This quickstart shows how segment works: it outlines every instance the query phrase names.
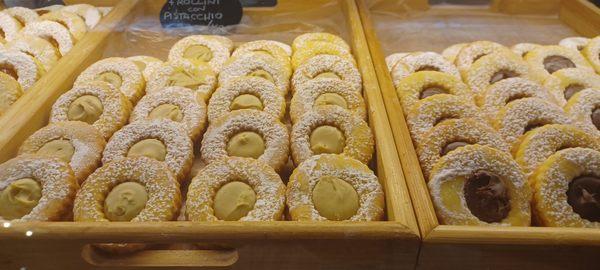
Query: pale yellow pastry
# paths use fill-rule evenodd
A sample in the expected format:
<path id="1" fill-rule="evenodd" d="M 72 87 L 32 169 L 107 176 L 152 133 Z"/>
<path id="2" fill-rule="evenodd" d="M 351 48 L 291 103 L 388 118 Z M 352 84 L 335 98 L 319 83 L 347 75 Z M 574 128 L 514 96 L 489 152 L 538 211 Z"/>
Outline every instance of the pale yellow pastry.
<path id="1" fill-rule="evenodd" d="M 235 50 L 231 56 L 232 58 L 247 54 L 253 52 L 261 53 L 261 54 L 272 57 L 277 61 L 280 62 L 283 67 L 287 77 L 291 76 L 292 72 L 290 60 L 290 56 L 280 45 L 269 40 L 257 40 L 253 41 L 247 42 L 241 45 Z"/>
<path id="2" fill-rule="evenodd" d="M 285 114 L 286 101 L 274 84 L 264 79 L 252 76 L 244 76 L 235 79 L 226 84 L 219 87 L 212 96 L 208 105 L 208 118 L 209 122 L 213 122 L 220 117 L 225 115 L 232 111 L 243 109 L 252 109 L 262 111 L 269 114 L 273 117 L 282 120 Z"/>
<path id="3" fill-rule="evenodd" d="M 387 68 L 388 66 L 388 68 L 389 73 L 390 72 L 391 74 L 395 66 L 399 63 L 401 63 L 401 59 L 408 55 L 410 53 L 394 53 L 390 55 L 388 55 L 385 59 Z"/>
<path id="4" fill-rule="evenodd" d="M 449 62 L 454 63 L 456 57 L 462 48 L 469 44 L 467 43 L 456 43 L 458 44 L 454 44 L 448 47 L 442 51 L 441 55 L 449 61 Z"/>
<path id="5" fill-rule="evenodd" d="M 589 42 L 582 51 L 581 51 L 583 55 L 589 62 L 592 66 L 596 72 L 600 74 L 600 36 L 597 36 L 589 41 Z"/>
<path id="6" fill-rule="evenodd" d="M 180 124 L 166 119 L 155 119 L 151 120 L 142 120 L 131 123 L 115 133 L 108 142 L 103 153 L 103 164 L 132 157 L 145 156 L 165 163 L 174 174 L 179 181 L 183 181 L 190 171 L 194 155 L 193 152 L 193 144 L 187 133 Z"/>
<path id="7" fill-rule="evenodd" d="M 559 45 L 568 48 L 577 50 L 581 52 L 590 41 L 590 39 L 589 38 L 581 37 L 569 37 L 563 39 L 559 41 Z"/>
<path id="8" fill-rule="evenodd" d="M 127 123 L 132 109 L 131 105 L 127 98 L 119 91 L 115 89 L 108 83 L 97 81 L 93 81 L 88 83 L 82 84 L 76 86 L 59 97 L 52 107 L 50 119 L 51 123 L 55 122 L 70 121 L 81 121 L 93 125 L 107 141 L 114 132 L 118 130 Z"/>
<path id="9" fill-rule="evenodd" d="M 307 61 L 311 58 L 318 55 L 336 55 L 346 59 L 356 65 L 356 63 L 353 57 L 348 50 L 340 46 L 333 43 L 327 42 L 307 42 L 303 48 L 299 50 L 294 50 L 291 60 L 292 67 L 296 69 L 302 64 Z"/>
<path id="10" fill-rule="evenodd" d="M 260 77 L 274 83 L 283 97 L 287 94 L 289 87 L 289 76 L 286 76 L 285 67 L 278 62 L 271 59 L 271 57 L 258 53 L 249 53 L 233 58 L 229 61 L 219 74 L 218 82 L 220 86 L 226 85 L 236 78 L 246 76 Z"/>
<path id="11" fill-rule="evenodd" d="M 53 21 L 57 22 L 67 27 L 67 28 L 75 40 L 76 41 L 81 40 L 87 31 L 87 27 L 84 20 L 76 14 L 74 13 L 63 10 L 59 10 L 57 11 L 53 11 L 40 16 L 40 20 L 44 20 Z"/>
<path id="12" fill-rule="evenodd" d="M 541 46 L 541 45 L 533 43 L 520 43 L 513 45 L 510 49 L 516 54 L 522 57 L 525 57 L 526 54 L 532 50 L 537 48 Z"/>
<path id="13" fill-rule="evenodd" d="M 39 20 L 39 15 L 33 10 L 28 8 L 16 6 L 17 7 L 12 7 L 4 10 L 1 12 L 4 12 L 8 14 L 17 20 L 22 24 L 20 25 L 26 25 L 29 23 L 34 22 Z"/>
<path id="14" fill-rule="evenodd" d="M 223 159 L 215 160 L 200 170 L 197 176 L 193 178 L 188 190 L 186 205 L 186 216 L 188 220 L 195 221 L 268 221 L 281 220 L 285 206 L 285 187 L 279 175 L 267 164 L 256 159 L 237 157 L 228 157 Z"/>
<path id="15" fill-rule="evenodd" d="M 374 152 L 374 144 L 373 135 L 367 123 L 362 119 L 355 116 L 346 110 L 339 107 L 330 105 L 315 108 L 301 116 L 298 122 L 294 123 L 292 128 L 290 144 L 293 161 L 297 165 L 301 163 L 312 156 L 320 154 L 339 154 L 347 156 L 367 164 L 371 159 Z"/>
<path id="16" fill-rule="evenodd" d="M 75 198 L 73 213 L 75 222 L 147 222 L 170 221 L 177 218 L 181 201 L 181 193 L 175 177 L 163 163 L 144 157 L 120 159 L 104 165 L 88 177 Z M 143 249 L 145 244 L 99 244 L 98 247 L 108 251 L 121 253 Z"/>
<path id="17" fill-rule="evenodd" d="M 175 63 L 184 62 L 188 62 L 195 65 L 202 64 L 208 64 L 215 73 L 219 73 L 228 59 L 230 55 L 229 47 L 221 41 L 213 36 L 193 35 L 184 38 L 175 43 L 169 51 L 168 60 Z"/>
<path id="18" fill-rule="evenodd" d="M 159 119 L 167 119 L 178 123 L 186 130 L 189 137 L 194 141 L 200 136 L 206 125 L 206 106 L 202 101 L 198 102 L 193 92 L 186 88 L 174 86 L 163 89 L 164 90 L 144 96 L 138 103 L 131 114 L 130 122 L 134 122 L 142 120 Z"/>
<path id="19" fill-rule="evenodd" d="M 0 72 L 0 115 L 4 114 L 13 103 L 17 101 L 17 100 L 23 93 L 22 89 L 20 85 L 13 77 L 2 72 Z"/>
<path id="20" fill-rule="evenodd" d="M 586 89 L 574 95 L 564 107 L 565 112 L 575 121 L 581 124 L 581 127 L 592 134 L 600 137 L 600 89 Z"/>
<path id="21" fill-rule="evenodd" d="M 56 4 L 54 5 L 53 5 L 37 8 L 35 10 L 38 15 L 42 15 L 52 11 L 54 11 L 62 9 L 64 6 L 65 5 Z"/>
<path id="22" fill-rule="evenodd" d="M 127 58 L 128 60 L 133 61 L 143 75 L 144 79 L 148 82 L 152 79 L 152 73 L 158 68 L 163 65 L 163 61 L 157 58 L 149 56 L 141 55 L 137 55 L 139 56 L 132 56 Z"/>
<path id="23" fill-rule="evenodd" d="M 447 74 L 460 80 L 460 74 L 458 70 L 454 65 L 439 54 L 432 52 L 415 52 L 407 55 L 398 61 L 405 65 L 401 66 L 399 65 L 392 69 L 391 74 L 392 78 L 396 85 L 402 79 L 414 73 L 422 71 L 435 71 Z"/>
<path id="24" fill-rule="evenodd" d="M 472 119 L 449 119 L 437 125 L 424 135 L 423 142 L 418 146 L 417 151 L 423 173 L 426 179 L 428 179 L 432 169 L 440 158 L 461 147 L 474 144 L 481 145 L 485 145 L 502 151 L 509 152 L 509 147 L 499 135 L 487 124 L 478 122 Z"/>
<path id="25" fill-rule="evenodd" d="M 316 42 L 323 42 L 332 44 L 340 47 L 343 51 L 350 52 L 350 46 L 340 37 L 336 35 L 328 33 L 320 33 L 308 33 L 297 36 L 292 43 L 292 47 L 294 54 L 298 51 L 303 50 L 310 46 L 311 43 Z"/>
<path id="26" fill-rule="evenodd" d="M 15 38 L 19 33 L 21 31 L 22 25 L 18 20 L 11 16 L 7 13 L 3 12 L 0 12 L 0 35 L 4 40 L 9 41 Z"/>
<path id="27" fill-rule="evenodd" d="M 285 125 L 281 123 L 278 119 L 265 112 L 251 109 L 242 109 L 233 111 L 217 119 L 210 124 L 203 137 L 201 148 L 202 159 L 208 163 L 228 156 L 249 157 L 263 161 L 279 172 L 288 161 L 289 145 L 289 134 Z"/>
<path id="28" fill-rule="evenodd" d="M 600 152 L 587 148 L 571 148 L 562 150 L 551 156 L 536 170 L 532 176 L 534 184 L 534 193 L 532 207 L 538 222 L 541 226 L 556 227 L 575 227 L 600 228 L 600 208 L 598 201 L 600 186 Z"/>
<path id="29" fill-rule="evenodd" d="M 142 74 L 139 70 L 134 62 L 125 58 L 115 57 L 111 57 L 100 60 L 85 69 L 76 79 L 75 84 L 76 85 L 93 81 L 103 81 L 110 84 L 120 91 L 134 104 L 144 95 L 145 81 Z"/>
<path id="30" fill-rule="evenodd" d="M 0 220 L 39 221 L 59 221 L 70 210 L 78 185 L 69 166 L 57 158 L 44 157 L 32 155 L 22 155 L 0 164 Z"/>
<path id="31" fill-rule="evenodd" d="M 517 144 L 520 137 L 530 131 L 548 124 L 572 124 L 573 122 L 564 112 L 561 108 L 554 104 L 538 98 L 524 98 L 512 102 L 500 110 L 497 116 L 493 121 L 493 125 L 500 135 L 512 148 L 516 142 Z"/>
<path id="32" fill-rule="evenodd" d="M 550 92 L 560 106 L 564 106 L 568 102 L 570 98 L 583 89 L 592 88 L 600 89 L 600 75 L 586 69 L 574 68 L 566 68 L 555 72 L 544 81 L 544 85 Z"/>
<path id="33" fill-rule="evenodd" d="M 314 155 L 302 163 L 293 171 L 287 186 L 287 204 L 291 219 L 295 221 L 375 221 L 383 219 L 385 204 L 383 190 L 376 175 L 364 164 L 347 156 L 331 154 Z"/>
<path id="34" fill-rule="evenodd" d="M 234 44 L 232 40 L 227 37 L 219 35 L 205 35 L 205 37 L 213 39 L 219 42 L 231 53 L 234 49 L 235 44 Z"/>
<path id="35" fill-rule="evenodd" d="M 502 80 L 487 87 L 485 91 L 479 96 L 478 104 L 485 115 L 490 119 L 495 118 L 500 110 L 508 104 L 514 101 L 525 98 L 534 97 L 554 103 L 555 102 L 554 98 L 545 87 L 531 80 L 516 77 Z"/>
<path id="36" fill-rule="evenodd" d="M 529 69 L 527 64 L 518 56 L 511 52 L 507 53 L 501 52 L 496 53 L 492 53 L 481 57 L 472 64 L 469 69 L 463 72 L 463 77 L 465 82 L 471 89 L 475 95 L 481 95 L 484 90 L 489 86 L 502 80 L 514 77 L 529 78 Z"/>
<path id="37" fill-rule="evenodd" d="M 85 22 L 88 28 L 91 29 L 95 27 L 99 22 L 102 17 L 102 14 L 99 9 L 89 4 L 76 4 L 72 5 L 68 5 L 60 10 L 74 13 L 81 17 Z"/>
<path id="38" fill-rule="evenodd" d="M 61 56 L 65 56 L 72 48 L 76 40 L 74 38 L 66 27 L 59 23 L 54 21 L 36 21 L 38 22 L 33 22 L 27 25 L 22 29 L 21 33 L 27 35 L 31 35 L 39 37 L 45 39 L 51 43 L 60 52 Z"/>
<path id="39" fill-rule="evenodd" d="M 350 85 L 346 82 L 330 78 L 315 79 L 303 84 L 292 97 L 290 108 L 290 116 L 292 123 L 298 122 L 304 114 L 318 107 L 333 105 L 347 110 L 358 118 L 366 120 L 367 116 L 365 103 L 360 93 L 352 90 Z"/>
<path id="40" fill-rule="evenodd" d="M 589 71 L 593 71 L 593 69 L 584 57 L 575 49 L 571 49 L 556 45 L 550 46 L 542 46 L 531 51 L 524 58 L 529 65 L 531 77 L 539 82 L 542 82 L 547 79 L 550 75 L 559 70 L 567 68 L 581 68 Z"/>
<path id="41" fill-rule="evenodd" d="M 41 64 L 33 57 L 23 52 L 11 50 L 0 50 L 0 71 L 15 78 L 19 83 L 24 91 L 29 90 L 34 84 L 45 72 L 45 71 Z"/>
<path id="42" fill-rule="evenodd" d="M 318 55 L 311 58 L 297 68 L 294 72 L 291 83 L 293 92 L 304 84 L 318 78 L 332 78 L 344 81 L 349 89 L 355 91 L 360 95 L 362 92 L 362 80 L 359 71 L 353 63 L 342 57 L 334 55 Z"/>
<path id="43" fill-rule="evenodd" d="M 433 204 L 440 224 L 450 225 L 507 226 L 529 226 L 531 222 L 531 212 L 530 207 L 531 193 L 525 177 L 518 165 L 509 154 L 487 146 L 475 145 L 468 145 L 450 152 L 439 160 L 434 167 L 428 185 Z"/>
<path id="44" fill-rule="evenodd" d="M 36 36 L 28 35 L 20 35 L 11 41 L 6 43 L 5 47 L 10 50 L 20 51 L 34 57 L 37 61 L 38 60 L 45 70 L 48 71 L 55 65 L 61 56 L 57 49 L 48 41 L 42 38 Z"/>
<path id="45" fill-rule="evenodd" d="M 431 96 L 442 94 L 454 95 L 461 98 L 470 103 L 474 103 L 471 90 L 457 77 L 444 73 L 436 71 L 421 71 L 409 75 L 397 83 L 396 89 L 405 113 L 408 113 L 413 106 L 418 102 Z"/>
<path id="46" fill-rule="evenodd" d="M 499 52 L 511 53 L 510 49 L 500 44 L 494 42 L 488 41 L 475 41 L 464 46 L 459 52 L 456 56 L 454 63 L 461 73 L 467 71 L 474 62 L 480 58 L 486 55 Z"/>
<path id="47" fill-rule="evenodd" d="M 146 90 L 148 94 L 156 93 L 168 87 L 175 86 L 188 88 L 193 91 L 199 100 L 205 102 L 209 99 L 216 87 L 217 83 L 216 75 L 207 64 L 194 65 L 187 63 L 181 62 L 179 63 L 163 63 L 162 65 L 152 68 L 152 74 L 148 81 Z"/>
<path id="48" fill-rule="evenodd" d="M 59 122 L 53 123 L 37 131 L 25 140 L 19 149 L 19 154 L 33 154 L 56 157 L 69 164 L 77 181 L 81 183 L 100 165 L 102 152 L 106 143 L 103 137 L 97 130 L 87 123 L 76 121 L 69 121 L 67 122 Z"/>

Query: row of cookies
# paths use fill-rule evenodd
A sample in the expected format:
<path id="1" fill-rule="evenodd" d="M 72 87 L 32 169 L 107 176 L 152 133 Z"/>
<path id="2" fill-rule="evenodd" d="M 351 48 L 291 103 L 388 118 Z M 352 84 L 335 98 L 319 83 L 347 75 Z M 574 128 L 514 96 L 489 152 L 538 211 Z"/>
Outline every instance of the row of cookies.
<path id="1" fill-rule="evenodd" d="M 597 113 L 600 102 L 600 76 L 595 74 L 589 63 L 577 50 L 558 46 L 540 46 L 520 56 L 500 44 L 487 41 L 476 42 L 450 47 L 442 55 L 430 52 L 391 55 L 386 59 L 397 90 L 438 217 L 443 224 L 484 225 L 501 224 L 529 226 L 533 211 L 536 225 L 545 226 L 569 226 L 598 227 L 600 218 L 599 209 L 594 203 L 600 167 L 600 139 Z M 570 160 L 575 156 L 585 156 L 586 159 Z M 570 162 L 571 167 L 565 167 L 565 162 Z"/>
<path id="2" fill-rule="evenodd" d="M 102 15 L 97 8 L 86 4 L 80 4 L 62 7 L 56 7 L 51 10 L 34 10 L 22 7 L 13 7 L 0 12 L 0 115 L 6 110 L 44 74 L 54 66 L 61 57 L 68 53 L 76 42 L 82 39 L 86 32 L 97 24 Z"/>

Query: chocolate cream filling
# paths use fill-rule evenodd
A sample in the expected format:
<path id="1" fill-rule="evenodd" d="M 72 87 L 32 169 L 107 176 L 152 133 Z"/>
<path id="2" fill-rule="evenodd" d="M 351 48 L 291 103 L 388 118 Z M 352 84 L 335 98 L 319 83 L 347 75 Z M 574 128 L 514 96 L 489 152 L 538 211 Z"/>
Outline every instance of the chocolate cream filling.
<path id="1" fill-rule="evenodd" d="M 585 88 L 586 87 L 580 84 L 571 84 L 566 87 L 564 91 L 564 96 L 566 100 L 568 100 L 574 95 Z"/>
<path id="2" fill-rule="evenodd" d="M 446 94 L 447 92 L 446 90 L 440 87 L 436 86 L 428 86 L 421 91 L 420 95 L 420 99 L 423 99 L 428 97 L 431 96 L 439 94 Z"/>
<path id="3" fill-rule="evenodd" d="M 519 76 L 519 74 L 513 71 L 509 70 L 500 70 L 495 73 L 494 73 L 490 79 L 490 84 L 493 84 L 497 82 L 502 80 Z"/>
<path id="4" fill-rule="evenodd" d="M 441 156 L 444 156 L 450 152 L 456 149 L 470 144 L 460 141 L 456 141 L 454 142 L 448 143 L 447 145 L 443 147 L 440 153 Z"/>
<path id="5" fill-rule="evenodd" d="M 597 129 L 600 131 L 600 108 L 595 108 L 592 112 L 591 116 L 592 122 L 596 128 Z"/>
<path id="6" fill-rule="evenodd" d="M 565 57 L 557 55 L 553 55 L 545 58 L 543 62 L 544 66 L 545 69 L 551 74 L 561 69 L 568 68 L 573 68 L 577 66 L 569 59 Z"/>
<path id="7" fill-rule="evenodd" d="M 567 202 L 579 216 L 592 222 L 600 222 L 600 177 L 594 176 L 581 176 L 574 179 L 569 183 L 569 187 L 567 191 Z"/>
<path id="8" fill-rule="evenodd" d="M 464 195 L 467 206 L 473 215 L 482 221 L 490 223 L 495 222 L 500 222 L 507 217 L 510 211 L 510 200 L 507 187 L 504 184 L 499 177 L 490 172 L 481 170 L 474 173 L 468 177 L 464 186 Z"/>

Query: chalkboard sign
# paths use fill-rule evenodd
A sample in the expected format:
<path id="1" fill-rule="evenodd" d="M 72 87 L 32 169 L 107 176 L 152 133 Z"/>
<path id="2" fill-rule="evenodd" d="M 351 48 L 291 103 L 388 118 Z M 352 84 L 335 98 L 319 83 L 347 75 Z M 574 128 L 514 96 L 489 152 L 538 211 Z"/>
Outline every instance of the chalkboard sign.
<path id="1" fill-rule="evenodd" d="M 160 22 L 164 28 L 184 27 L 196 25 L 211 26 L 219 27 L 220 26 L 234 25 L 239 23 L 242 17 L 242 6 L 239 0 L 167 0 L 160 13 Z"/>

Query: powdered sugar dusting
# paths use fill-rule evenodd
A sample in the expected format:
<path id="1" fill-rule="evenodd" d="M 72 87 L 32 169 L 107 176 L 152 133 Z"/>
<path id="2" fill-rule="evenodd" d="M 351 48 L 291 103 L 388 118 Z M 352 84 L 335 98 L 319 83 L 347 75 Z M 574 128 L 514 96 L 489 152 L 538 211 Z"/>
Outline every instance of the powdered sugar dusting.
<path id="1" fill-rule="evenodd" d="M 91 81 L 97 80 L 97 76 L 107 72 L 112 72 L 119 75 L 121 77 L 122 83 L 119 89 L 134 105 L 144 93 L 145 81 L 142 74 L 134 63 L 126 58 L 116 57 L 112 57 L 103 59 L 91 65 L 78 76 L 74 84 L 77 85 Z"/>
<path id="2" fill-rule="evenodd" d="M 360 73 L 353 63 L 337 55 L 318 55 L 311 58 L 299 66 L 294 72 L 292 79 L 293 90 L 296 91 L 304 84 L 315 79 L 315 77 L 324 72 L 331 72 L 340 77 L 340 79 L 348 84 L 349 88 L 359 93 L 362 93 L 362 82 Z"/>
<path id="3" fill-rule="evenodd" d="M 289 77 L 285 74 L 283 65 L 277 61 L 273 61 L 271 57 L 258 53 L 248 53 L 232 59 L 232 61 L 227 63 L 227 64 L 219 74 L 218 83 L 222 86 L 239 77 L 251 75 L 252 72 L 259 70 L 267 72 L 273 79 L 275 84 L 284 96 L 287 94 L 289 86 Z"/>
<path id="4" fill-rule="evenodd" d="M 212 53 L 212 57 L 208 63 L 215 73 L 220 72 L 225 62 L 229 59 L 230 55 L 229 49 L 220 41 L 216 39 L 209 36 L 196 35 L 192 35 L 179 40 L 179 41 L 172 46 L 169 52 L 168 59 L 170 62 L 189 61 L 183 57 L 186 50 L 190 47 L 196 45 L 200 45 L 205 46 L 210 49 Z"/>
<path id="5" fill-rule="evenodd" d="M 42 76 L 44 70 L 40 70 L 34 61 L 33 57 L 19 51 L 12 51 L 0 50 L 0 66 L 6 66 L 13 69 L 16 73 L 18 78 L 17 79 L 23 90 L 26 91 L 33 86 L 36 81 Z"/>
<path id="6" fill-rule="evenodd" d="M 50 38 L 54 40 L 58 43 L 58 48 L 60 52 L 63 56 L 67 54 L 72 48 L 75 42 L 68 29 L 59 23 L 52 21 L 39 21 L 37 22 L 33 22 L 25 26 L 22 31 L 23 34 L 37 36 L 46 39 Z"/>

